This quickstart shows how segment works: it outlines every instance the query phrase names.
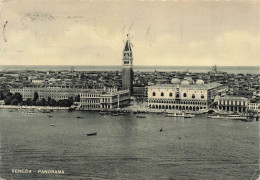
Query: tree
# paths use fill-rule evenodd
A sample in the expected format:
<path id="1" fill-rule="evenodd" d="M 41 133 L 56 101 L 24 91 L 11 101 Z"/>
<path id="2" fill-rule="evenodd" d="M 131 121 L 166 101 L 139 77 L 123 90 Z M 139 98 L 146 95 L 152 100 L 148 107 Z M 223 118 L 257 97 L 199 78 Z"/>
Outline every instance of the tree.
<path id="1" fill-rule="evenodd" d="M 47 102 L 46 102 L 45 98 L 42 98 L 40 101 L 40 105 L 42 106 L 46 106 Z"/>
<path id="2" fill-rule="evenodd" d="M 17 99 L 12 99 L 11 101 L 11 105 L 18 105 L 18 103 L 19 103 Z"/>
<path id="3" fill-rule="evenodd" d="M 75 102 L 80 102 L 80 95 L 78 94 L 75 98 Z"/>
<path id="4" fill-rule="evenodd" d="M 3 100 L 4 98 L 4 96 L 2 92 L 0 94 L 0 100 Z"/>
<path id="5" fill-rule="evenodd" d="M 69 103 L 69 105 L 70 107 L 73 103 L 74 102 L 73 97 L 69 97 L 68 99 Z"/>
<path id="6" fill-rule="evenodd" d="M 25 102 L 26 105 L 31 106 L 33 103 L 31 98 L 27 98 Z"/>
<path id="7" fill-rule="evenodd" d="M 9 92 L 8 94 L 7 92 L 7 95 L 4 101 L 5 103 L 5 105 L 11 105 L 11 102 L 13 98 L 13 96 L 12 98 L 13 94 Z"/>
<path id="8" fill-rule="evenodd" d="M 20 93 L 16 92 L 13 96 L 13 99 L 16 99 L 18 102 L 19 103 L 23 102 L 22 101 L 22 95 Z"/>
<path id="9" fill-rule="evenodd" d="M 34 92 L 34 96 L 33 100 L 35 103 L 37 99 L 38 101 L 39 96 L 37 92 Z"/>
<path id="10" fill-rule="evenodd" d="M 51 98 L 49 102 L 48 100 L 48 105 L 51 106 L 56 106 L 56 100 L 52 99 Z"/>

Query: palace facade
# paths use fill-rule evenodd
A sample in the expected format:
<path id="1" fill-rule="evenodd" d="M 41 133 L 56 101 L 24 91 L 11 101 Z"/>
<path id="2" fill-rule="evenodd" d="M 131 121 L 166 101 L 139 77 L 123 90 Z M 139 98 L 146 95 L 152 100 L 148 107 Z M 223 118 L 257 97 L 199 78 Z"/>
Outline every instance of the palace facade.
<path id="1" fill-rule="evenodd" d="M 212 107 L 216 96 L 225 94 L 227 87 L 218 83 L 214 83 L 204 84 L 203 80 L 197 80 L 195 84 L 190 78 L 187 78 L 181 82 L 179 79 L 175 78 L 172 80 L 172 84 L 160 84 L 152 86 L 148 86 L 148 107 L 151 109 L 158 109 L 165 110 L 169 109 L 176 110 L 190 110 L 197 111 L 201 109 L 207 109 Z"/>

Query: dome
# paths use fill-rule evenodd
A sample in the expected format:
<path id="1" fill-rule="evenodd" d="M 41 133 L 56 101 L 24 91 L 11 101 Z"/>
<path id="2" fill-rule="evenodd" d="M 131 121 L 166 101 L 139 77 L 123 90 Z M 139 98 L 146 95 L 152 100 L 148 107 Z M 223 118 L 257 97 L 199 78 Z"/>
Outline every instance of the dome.
<path id="1" fill-rule="evenodd" d="M 172 84 L 179 84 L 180 82 L 181 81 L 177 78 L 173 78 L 171 81 Z"/>
<path id="2" fill-rule="evenodd" d="M 190 83 L 188 84 L 193 84 L 193 81 L 191 77 L 185 77 L 184 80 L 186 80 Z"/>
<path id="3" fill-rule="evenodd" d="M 180 83 L 183 85 L 189 85 L 190 84 L 188 80 L 184 80 Z"/>
<path id="4" fill-rule="evenodd" d="M 200 79 L 199 78 L 196 82 L 197 85 L 201 85 L 204 84 L 204 81 Z"/>

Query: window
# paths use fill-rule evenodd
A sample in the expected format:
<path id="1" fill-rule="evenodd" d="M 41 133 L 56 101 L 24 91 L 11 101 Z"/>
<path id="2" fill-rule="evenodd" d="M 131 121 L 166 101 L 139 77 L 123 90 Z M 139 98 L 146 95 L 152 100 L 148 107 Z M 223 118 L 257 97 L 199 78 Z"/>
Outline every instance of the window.
<path id="1" fill-rule="evenodd" d="M 195 98 L 195 96 L 196 95 L 192 94 L 192 98 Z"/>
<path id="2" fill-rule="evenodd" d="M 202 99 L 204 99 L 204 95 L 202 93 L 201 98 Z"/>
<path id="3" fill-rule="evenodd" d="M 177 93 L 176 96 L 176 98 L 179 98 L 179 93 Z"/>
<path id="4" fill-rule="evenodd" d="M 164 93 L 162 91 L 161 96 L 164 96 Z"/>
<path id="5" fill-rule="evenodd" d="M 183 97 L 187 97 L 187 94 L 185 93 L 184 92 Z"/>
<path id="6" fill-rule="evenodd" d="M 169 93 L 169 95 L 171 98 L 173 94 L 171 93 Z"/>
<path id="7" fill-rule="evenodd" d="M 156 96 L 156 93 L 154 92 L 151 94 L 154 96 Z"/>

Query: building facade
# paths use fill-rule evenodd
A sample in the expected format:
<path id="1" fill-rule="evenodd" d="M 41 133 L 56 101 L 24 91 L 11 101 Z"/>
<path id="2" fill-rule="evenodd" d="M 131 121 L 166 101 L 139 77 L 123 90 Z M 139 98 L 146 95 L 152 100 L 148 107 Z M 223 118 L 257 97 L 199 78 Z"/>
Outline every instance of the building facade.
<path id="1" fill-rule="evenodd" d="M 90 90 L 80 93 L 80 104 L 81 102 L 80 108 L 84 110 L 90 110 L 107 109 L 111 109 L 124 107 L 130 103 L 130 98 L 129 91 L 127 90 L 119 91 L 115 91 L 111 92 L 100 90 Z"/>
<path id="2" fill-rule="evenodd" d="M 249 104 L 248 102 L 248 111 L 258 113 L 260 112 L 260 103 L 258 102 L 254 103 L 250 102 Z"/>
<path id="3" fill-rule="evenodd" d="M 246 112 L 248 111 L 248 107 L 249 99 L 242 97 L 228 96 L 224 96 L 226 97 L 220 97 L 217 102 L 219 111 L 220 110 L 226 111 L 241 112 Z"/>
<path id="4" fill-rule="evenodd" d="M 39 97 L 38 96 L 39 100 L 44 98 L 47 99 L 49 97 L 56 100 L 67 99 L 70 97 L 74 97 L 73 98 L 80 94 L 84 89 L 76 88 L 55 87 L 54 87 L 25 87 L 21 88 L 11 88 L 10 91 L 12 93 L 20 93 L 25 101 L 25 99 L 33 99 L 34 97 L 34 93 L 37 92 Z"/>
<path id="5" fill-rule="evenodd" d="M 133 68 L 133 57 L 131 45 L 130 40 L 128 34 L 127 37 L 128 38 L 126 42 L 125 47 L 123 51 L 122 66 L 122 89 L 125 90 L 129 90 L 131 96 L 132 94 L 133 96 L 133 79 L 134 75 Z"/>
<path id="6" fill-rule="evenodd" d="M 171 84 L 161 84 L 152 86 L 148 86 L 148 106 L 150 109 L 173 110 L 190 110 L 197 111 L 201 109 L 207 109 L 213 106 L 214 100 L 214 95 L 218 91 L 225 90 L 226 87 L 218 83 L 203 84 L 205 83 L 201 80 L 198 80 L 195 85 L 192 81 L 184 80 L 181 83 L 179 79 L 173 79 Z"/>

